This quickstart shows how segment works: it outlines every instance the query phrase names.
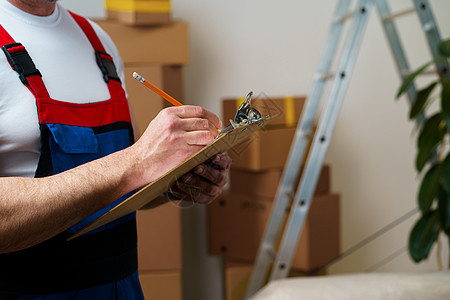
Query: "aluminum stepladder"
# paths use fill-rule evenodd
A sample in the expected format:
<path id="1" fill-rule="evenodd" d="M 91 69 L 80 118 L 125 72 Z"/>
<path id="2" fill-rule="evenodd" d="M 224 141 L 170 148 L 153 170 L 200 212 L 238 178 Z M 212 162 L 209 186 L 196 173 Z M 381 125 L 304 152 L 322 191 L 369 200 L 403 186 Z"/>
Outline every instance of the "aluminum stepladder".
<path id="1" fill-rule="evenodd" d="M 438 57 L 437 45 L 441 38 L 428 0 L 413 0 L 415 8 L 392 15 L 386 0 L 359 0 L 354 10 L 350 11 L 351 0 L 339 0 L 333 18 L 330 30 L 326 41 L 326 45 L 318 66 L 308 100 L 302 113 L 278 189 L 271 213 L 256 258 L 246 294 L 246 300 L 264 286 L 267 276 L 269 282 L 278 279 L 284 278 L 288 275 L 301 231 L 310 206 L 312 196 L 314 191 L 330 140 L 350 79 L 371 9 L 375 3 L 400 76 L 403 80 L 410 72 L 409 66 L 394 23 L 395 18 L 415 11 L 418 15 L 429 45 L 433 59 Z M 331 75 L 330 70 L 343 29 L 344 23 L 348 18 L 352 20 L 336 71 Z M 333 80 L 330 92 L 321 114 L 317 130 L 313 137 L 312 130 L 313 126 L 326 83 L 329 78 Z M 446 60 L 434 64 L 440 77 L 449 77 L 448 64 Z M 297 190 L 296 187 L 306 147 L 312 138 L 312 143 Z M 283 223 L 286 208 L 291 208 L 278 249 L 276 249 Z M 408 101 L 413 104 L 417 91 L 414 83 L 407 92 Z M 268 271 L 271 267 L 270 277 Z"/>

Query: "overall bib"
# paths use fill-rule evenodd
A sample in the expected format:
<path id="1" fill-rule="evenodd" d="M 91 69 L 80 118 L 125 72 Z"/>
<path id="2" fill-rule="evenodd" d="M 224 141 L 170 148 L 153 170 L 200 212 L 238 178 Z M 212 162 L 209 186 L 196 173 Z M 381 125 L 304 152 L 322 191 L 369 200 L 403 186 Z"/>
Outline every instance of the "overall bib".
<path id="1" fill-rule="evenodd" d="M 125 195 L 108 206 L 83 220 L 66 231 L 42 243 L 24 250 L 0 255 L 0 299 L 9 297 L 13 299 L 115 299 L 143 299 L 137 273 L 137 244 L 135 212 L 68 242 L 66 238 L 94 220 L 129 196 Z M 19 74 L 19 78 L 35 97 L 41 135 L 41 153 L 35 177 L 41 177 L 56 174 L 128 147 L 134 142 L 133 134 L 127 100 L 111 56 L 107 54 L 94 30 L 85 18 L 70 13 L 91 43 L 104 80 L 108 87 L 111 98 L 105 101 L 83 104 L 77 104 L 51 99 L 39 73 L 23 45 L 14 41 L 0 25 L 0 45 L 12 68 Z"/>

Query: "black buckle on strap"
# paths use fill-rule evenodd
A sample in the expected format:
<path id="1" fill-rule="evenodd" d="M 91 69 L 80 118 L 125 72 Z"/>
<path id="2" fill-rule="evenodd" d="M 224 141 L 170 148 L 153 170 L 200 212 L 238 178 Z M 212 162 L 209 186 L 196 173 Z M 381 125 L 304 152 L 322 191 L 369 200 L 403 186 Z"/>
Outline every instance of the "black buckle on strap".
<path id="1" fill-rule="evenodd" d="M 113 61 L 111 56 L 108 54 L 104 52 L 100 51 L 96 51 L 95 54 L 97 63 L 103 75 L 103 78 L 105 82 L 109 82 L 110 79 L 112 79 L 120 82 L 120 79 L 118 75 Z"/>
<path id="2" fill-rule="evenodd" d="M 4 52 L 8 61 L 13 69 L 17 72 L 22 83 L 28 85 L 27 77 L 31 76 L 36 75 L 42 76 L 38 69 L 36 67 L 28 53 L 25 49 L 23 45 L 19 43 L 11 43 L 3 46 L 2 49 Z"/>

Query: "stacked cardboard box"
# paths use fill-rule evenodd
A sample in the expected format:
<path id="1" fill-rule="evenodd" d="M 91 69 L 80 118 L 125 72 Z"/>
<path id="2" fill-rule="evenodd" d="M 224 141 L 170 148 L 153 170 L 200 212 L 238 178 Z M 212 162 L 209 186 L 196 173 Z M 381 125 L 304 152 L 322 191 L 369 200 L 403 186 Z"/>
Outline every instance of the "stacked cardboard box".
<path id="1" fill-rule="evenodd" d="M 166 24 L 171 21 L 171 4 L 170 0 L 105 0 L 105 6 L 107 10 L 108 19 L 114 19 L 122 23 L 129 25 L 157 25 Z"/>
<path id="2" fill-rule="evenodd" d="M 96 21 L 111 37 L 115 43 L 123 60 L 126 87 L 135 130 L 135 136 L 137 140 L 151 121 L 168 104 L 165 100 L 144 86 L 132 77 L 133 72 L 137 72 L 178 100 L 183 102 L 183 66 L 188 63 L 188 31 L 187 24 L 183 22 L 173 22 L 165 25 L 132 27 L 125 25 L 115 20 Z M 139 272 L 141 283 L 146 299 L 181 299 L 182 291 L 181 279 L 182 269 L 182 251 L 181 212 L 178 206 L 169 203 L 152 209 L 138 211 L 137 215 Z"/>
<path id="3" fill-rule="evenodd" d="M 139 278 L 141 284 L 145 299 L 176 300 L 182 300 L 182 279 L 181 272 L 177 271 L 160 271 L 158 272 L 140 272 Z"/>
<path id="4" fill-rule="evenodd" d="M 211 254 L 222 256 L 228 261 L 253 262 L 257 252 L 272 208 L 273 198 L 229 193 L 225 193 L 220 199 L 209 206 L 209 250 Z M 295 270 L 309 272 L 322 266 L 338 256 L 339 252 L 339 194 L 324 194 L 314 196 L 297 246 L 297 250 L 291 268 Z M 288 214 L 288 210 L 286 210 L 285 218 Z"/>
<path id="5" fill-rule="evenodd" d="M 254 262 L 272 207 L 284 166 L 289 153 L 290 147 L 303 106 L 306 97 L 267 98 L 267 97 L 254 99 L 251 104 L 260 111 L 262 115 L 279 116 L 267 125 L 264 130 L 256 133 L 249 139 L 228 152 L 233 159 L 228 190 L 218 199 L 208 206 L 208 216 L 209 230 L 208 235 L 209 253 L 224 257 L 226 276 L 225 289 L 227 299 L 243 299 L 229 294 L 236 292 L 236 287 L 230 287 L 235 282 L 243 282 L 237 278 L 233 278 L 232 274 L 248 276 L 250 266 Z M 293 271 L 305 274 L 321 267 L 339 255 L 340 251 L 340 196 L 331 192 L 330 183 L 330 166 L 323 165 L 308 214 L 297 247 L 291 267 Z M 234 119 L 235 112 L 244 99 L 225 99 L 223 103 L 223 121 Z M 237 271 L 233 273 L 235 263 L 244 263 L 244 267 L 238 265 Z M 285 222 L 290 211 L 286 207 Z"/>

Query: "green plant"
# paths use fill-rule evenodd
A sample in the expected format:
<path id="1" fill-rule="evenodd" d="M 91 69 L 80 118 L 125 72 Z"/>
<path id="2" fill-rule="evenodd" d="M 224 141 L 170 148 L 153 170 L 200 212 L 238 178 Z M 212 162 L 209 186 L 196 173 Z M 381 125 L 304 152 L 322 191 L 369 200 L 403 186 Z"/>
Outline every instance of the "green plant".
<path id="1" fill-rule="evenodd" d="M 416 222 L 410 233 L 408 246 L 410 255 L 415 262 L 419 262 L 427 258 L 432 247 L 441 232 L 445 232 L 450 246 L 450 113 L 450 79 L 447 68 L 447 75 L 432 82 L 424 88 L 417 91 L 416 97 L 411 106 L 409 114 L 410 120 L 421 120 L 418 128 L 419 132 L 417 140 L 417 153 L 415 166 L 419 174 L 423 174 L 417 196 L 418 205 L 421 215 L 420 219 Z M 397 94 L 397 99 L 409 89 L 417 76 L 432 64 L 441 59 L 448 64 L 450 56 L 450 38 L 441 42 L 438 46 L 441 57 L 435 60 L 428 62 L 410 74 L 403 82 Z M 430 104 L 440 98 L 440 106 L 433 105 L 434 112 L 430 113 Z M 440 86 L 440 91 L 437 97 L 432 95 L 434 90 Z"/>

